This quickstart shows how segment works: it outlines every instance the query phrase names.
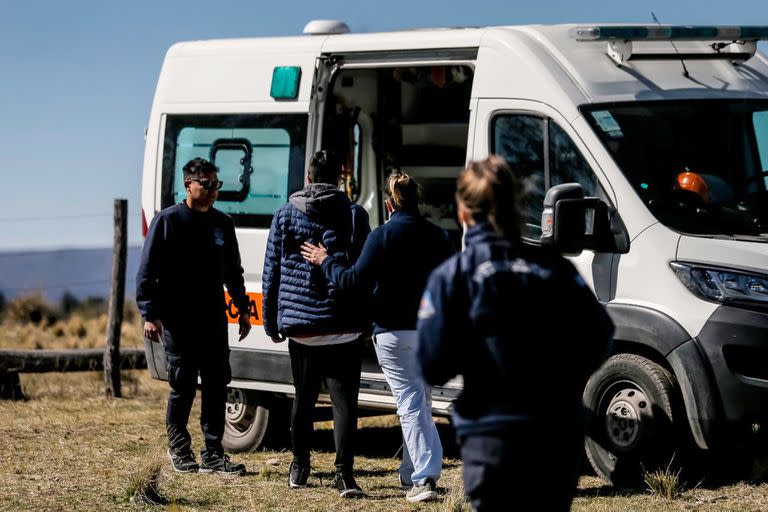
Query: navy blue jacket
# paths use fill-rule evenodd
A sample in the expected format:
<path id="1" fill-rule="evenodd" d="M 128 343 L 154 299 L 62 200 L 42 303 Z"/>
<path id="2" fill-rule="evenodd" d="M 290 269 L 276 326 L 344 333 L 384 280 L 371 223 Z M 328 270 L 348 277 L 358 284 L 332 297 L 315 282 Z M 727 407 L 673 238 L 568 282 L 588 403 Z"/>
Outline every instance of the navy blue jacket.
<path id="1" fill-rule="evenodd" d="M 431 271 L 455 252 L 445 231 L 431 223 L 416 212 L 398 210 L 393 213 L 389 221 L 371 232 L 356 263 L 350 267 L 344 258 L 330 256 L 323 261 L 322 268 L 327 278 L 335 285 L 345 290 L 360 289 L 367 293 L 373 290 L 374 298 L 372 309 L 375 333 L 397 330 L 415 330 L 420 299 Z"/>
<path id="2" fill-rule="evenodd" d="M 606 312 L 570 262 L 551 250 L 500 238 L 488 224 L 482 223 L 472 227 L 465 235 L 466 250 L 443 263 L 431 274 L 419 311 L 419 360 L 425 380 L 432 385 L 440 385 L 460 373 L 463 377 L 463 390 L 455 403 L 455 425 L 460 435 L 503 429 L 512 422 L 529 421 L 559 422 L 565 428 L 576 428 L 581 420 L 583 389 L 589 376 L 602 362 L 611 348 L 613 325 Z"/>
<path id="3" fill-rule="evenodd" d="M 223 285 L 225 285 L 239 310 L 248 310 L 250 302 L 246 294 L 238 245 L 232 218 L 213 207 L 206 212 L 200 212 L 190 209 L 184 201 L 158 213 L 151 222 L 143 247 L 141 260 L 136 278 L 136 295 L 138 308 L 145 319 L 151 321 L 159 319 L 165 324 L 183 326 L 193 319 L 210 318 L 226 323 Z M 194 325 L 201 326 L 196 320 Z"/>
<path id="4" fill-rule="evenodd" d="M 362 331 L 368 330 L 370 324 L 361 308 L 359 294 L 342 291 L 328 282 L 321 269 L 306 262 L 300 252 L 302 242 L 308 241 L 316 245 L 322 243 L 330 254 L 339 254 L 355 262 L 370 231 L 367 212 L 361 207 L 351 203 L 345 194 L 332 185 L 312 184 L 291 195 L 288 202 L 274 214 L 266 250 L 263 277 L 263 322 L 266 335 L 276 337 L 280 334 L 287 336 L 307 336 Z"/>

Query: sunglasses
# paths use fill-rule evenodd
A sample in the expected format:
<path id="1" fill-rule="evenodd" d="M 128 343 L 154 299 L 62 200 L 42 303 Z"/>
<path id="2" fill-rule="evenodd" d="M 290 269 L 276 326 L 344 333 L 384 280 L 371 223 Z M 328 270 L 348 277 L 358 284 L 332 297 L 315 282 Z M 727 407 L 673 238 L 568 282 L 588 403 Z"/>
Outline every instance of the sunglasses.
<path id="1" fill-rule="evenodd" d="M 212 180 L 196 178 L 189 178 L 189 181 L 194 181 L 200 184 L 204 189 L 209 190 L 217 190 L 221 189 L 223 185 L 223 181 L 217 180 L 212 181 Z"/>

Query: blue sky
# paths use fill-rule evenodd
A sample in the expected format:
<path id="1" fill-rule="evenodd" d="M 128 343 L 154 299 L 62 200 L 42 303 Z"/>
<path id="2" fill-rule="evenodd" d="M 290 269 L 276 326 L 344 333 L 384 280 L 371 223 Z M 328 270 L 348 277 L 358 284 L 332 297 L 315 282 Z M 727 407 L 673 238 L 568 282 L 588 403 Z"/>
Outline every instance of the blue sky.
<path id="1" fill-rule="evenodd" d="M 299 34 L 307 21 L 317 18 L 343 19 L 356 33 L 421 27 L 581 22 L 651 22 L 651 10 L 666 24 L 768 24 L 768 12 L 764 0 L 720 1 L 541 1 L 440 0 L 418 1 L 306 1 L 174 0 L 121 2 L 73 0 L 66 1 L 0 0 L 0 151 L 3 175 L 0 204 L 0 251 L 68 247 L 106 247 L 112 245 L 112 207 L 115 196 L 129 200 L 129 242 L 140 244 L 140 187 L 143 152 L 143 130 L 147 123 L 155 84 L 166 48 L 179 40 Z"/>

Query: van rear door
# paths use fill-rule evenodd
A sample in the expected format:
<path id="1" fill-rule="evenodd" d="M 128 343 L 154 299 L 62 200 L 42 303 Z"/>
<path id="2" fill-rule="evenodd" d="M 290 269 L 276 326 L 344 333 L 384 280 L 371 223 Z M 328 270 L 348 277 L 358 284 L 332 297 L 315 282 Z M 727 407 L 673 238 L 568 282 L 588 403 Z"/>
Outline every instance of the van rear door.
<path id="1" fill-rule="evenodd" d="M 261 326 L 261 287 L 266 241 L 274 212 L 286 202 L 290 194 L 303 187 L 307 148 L 308 115 L 315 64 L 323 38 L 283 38 L 193 42 L 176 45 L 169 51 L 163 66 L 153 107 L 153 121 L 158 125 L 157 191 L 157 208 L 164 208 L 180 201 L 185 197 L 182 168 L 192 158 L 201 157 L 211 160 L 219 169 L 219 178 L 224 184 L 215 207 L 232 217 L 235 223 L 247 288 L 252 300 L 252 323 Z M 238 361 L 241 356 L 254 356 L 250 351 L 288 352 L 285 344 L 276 345 L 268 339 L 261 328 L 254 329 L 245 341 L 237 343 L 237 327 L 234 308 L 230 306 L 230 342 L 240 350 L 232 354 L 234 379 L 260 379 L 261 374 L 253 361 Z M 290 373 L 286 373 L 283 382 L 290 382 Z"/>

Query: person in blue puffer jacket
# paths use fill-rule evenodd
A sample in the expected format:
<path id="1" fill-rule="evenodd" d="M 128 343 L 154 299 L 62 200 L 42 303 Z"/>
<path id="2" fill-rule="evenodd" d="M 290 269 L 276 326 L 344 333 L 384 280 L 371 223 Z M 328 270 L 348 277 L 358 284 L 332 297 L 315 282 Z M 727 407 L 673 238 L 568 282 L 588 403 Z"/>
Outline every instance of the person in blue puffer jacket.
<path id="1" fill-rule="evenodd" d="M 289 486 L 294 489 L 306 486 L 310 468 L 310 452 L 315 406 L 324 377 L 332 400 L 336 449 L 336 467 L 335 484 L 342 497 L 354 497 L 363 495 L 353 476 L 354 447 L 353 442 L 357 427 L 357 404 L 361 373 L 362 337 L 370 328 L 370 322 L 363 308 L 366 302 L 358 293 L 341 290 L 328 282 L 321 270 L 304 261 L 300 249 L 303 242 L 322 243 L 330 253 L 355 262 L 370 231 L 367 212 L 358 205 L 353 205 L 339 186 L 344 165 L 334 153 L 325 150 L 317 153 L 311 159 L 307 174 L 308 186 L 291 195 L 288 203 L 275 212 L 267 243 L 263 276 L 263 323 L 266 334 L 276 343 L 288 340 L 295 391 L 291 423 L 293 458 L 289 473 Z"/>
<path id="2" fill-rule="evenodd" d="M 463 376 L 463 390 L 454 405 L 453 419 L 462 449 L 464 488 L 475 510 L 511 510 L 511 503 L 524 501 L 523 495 L 534 496 L 538 509 L 552 511 L 568 510 L 574 497 L 583 447 L 584 411 L 581 397 L 587 379 L 609 354 L 614 327 L 606 312 L 570 262 L 548 248 L 521 243 L 517 202 L 520 185 L 502 157 L 492 156 L 485 160 L 469 164 L 457 181 L 457 202 L 460 218 L 468 227 L 465 236 L 466 251 L 445 261 L 430 276 L 419 308 L 419 362 L 425 381 L 439 386 L 458 374 Z"/>

